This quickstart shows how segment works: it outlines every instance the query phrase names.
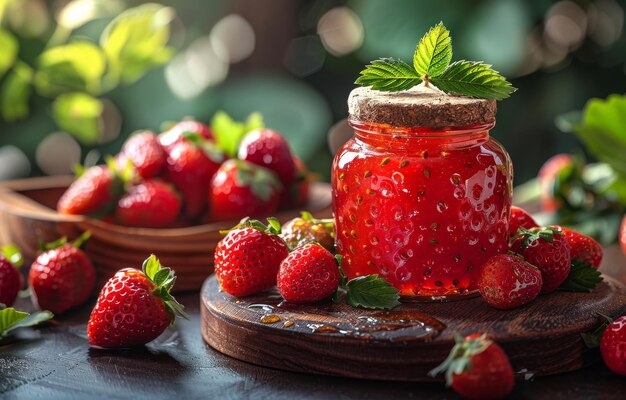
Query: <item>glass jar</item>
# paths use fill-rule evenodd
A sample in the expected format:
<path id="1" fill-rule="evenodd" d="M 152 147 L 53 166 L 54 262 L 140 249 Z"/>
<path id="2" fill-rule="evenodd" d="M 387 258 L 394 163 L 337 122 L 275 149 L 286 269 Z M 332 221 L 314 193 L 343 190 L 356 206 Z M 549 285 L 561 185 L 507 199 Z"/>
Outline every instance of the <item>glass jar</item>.
<path id="1" fill-rule="evenodd" d="M 343 257 L 343 268 L 349 278 L 377 273 L 398 289 L 403 297 L 417 300 L 434 299 L 449 299 L 474 293 L 482 266 L 487 259 L 496 254 L 506 252 L 512 192 L 512 165 L 506 150 L 488 134 L 495 123 L 494 119 L 471 125 L 438 127 L 426 126 L 396 126 L 360 120 L 351 112 L 350 124 L 354 129 L 354 137 L 344 144 L 335 156 L 332 169 L 333 208 L 337 232 L 337 250 Z"/>

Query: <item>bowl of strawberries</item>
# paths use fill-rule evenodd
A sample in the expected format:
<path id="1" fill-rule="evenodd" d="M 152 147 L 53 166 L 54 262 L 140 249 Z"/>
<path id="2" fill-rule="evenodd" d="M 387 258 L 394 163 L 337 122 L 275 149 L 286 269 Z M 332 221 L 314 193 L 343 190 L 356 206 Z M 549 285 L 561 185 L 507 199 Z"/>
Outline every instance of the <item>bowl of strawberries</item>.
<path id="1" fill-rule="evenodd" d="M 41 177 L 3 183 L 0 187 L 0 238 L 3 242 L 14 243 L 21 247 L 27 260 L 35 259 L 40 245 L 60 236 L 74 238 L 86 231 L 91 232 L 91 239 L 84 248 L 97 267 L 99 281 L 104 282 L 121 267 L 141 263 L 146 254 L 154 253 L 167 265 L 177 271 L 177 291 L 198 290 L 203 281 L 213 270 L 213 254 L 216 244 L 223 236 L 220 232 L 233 227 L 242 218 L 248 216 L 262 217 L 272 215 L 283 221 L 294 218 L 302 208 L 323 216 L 330 216 L 331 198 L 329 185 L 313 181 L 305 165 L 292 151 L 288 143 L 279 132 L 263 127 L 262 119 L 254 115 L 244 124 L 236 124 L 224 112 L 214 116 L 212 127 L 189 118 L 172 124 L 161 133 L 144 130 L 130 135 L 117 155 L 108 157 L 105 164 L 80 169 L 76 177 L 64 176 Z"/>

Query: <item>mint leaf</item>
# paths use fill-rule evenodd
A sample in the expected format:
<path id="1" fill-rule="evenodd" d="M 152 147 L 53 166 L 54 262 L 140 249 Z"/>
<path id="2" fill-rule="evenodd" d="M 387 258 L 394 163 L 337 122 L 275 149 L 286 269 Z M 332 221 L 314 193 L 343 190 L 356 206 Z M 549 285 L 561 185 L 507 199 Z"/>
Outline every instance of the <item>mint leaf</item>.
<path id="1" fill-rule="evenodd" d="M 600 272 L 584 261 L 580 259 L 573 259 L 571 265 L 571 269 L 569 274 L 564 283 L 559 288 L 558 290 L 578 292 L 591 292 L 603 279 Z"/>
<path id="2" fill-rule="evenodd" d="M 371 62 L 365 69 L 360 72 L 360 76 L 354 83 L 364 86 L 371 86 L 373 89 L 383 91 L 397 91 L 406 90 L 421 83 L 421 77 L 411 66 L 401 60 L 390 58 L 376 60 Z"/>
<path id="3" fill-rule="evenodd" d="M 419 74 L 433 77 L 441 75 L 451 62 L 452 54 L 452 48 L 450 34 L 447 28 L 440 21 L 436 26 L 432 27 L 421 39 L 416 47 L 413 59 L 413 64 L 415 69 Z"/>
<path id="4" fill-rule="evenodd" d="M 517 90 L 503 77 L 489 65 L 482 62 L 468 61 L 463 60 L 452 63 L 441 75 L 430 79 L 436 86 L 443 91 L 479 98 L 501 100 L 507 98 L 512 93 Z"/>
<path id="5" fill-rule="evenodd" d="M 0 310 L 0 340 L 8 336 L 13 331 L 16 329 L 35 325 L 53 318 L 53 314 L 48 311 L 41 311 L 30 314 L 25 312 L 18 311 L 12 307 L 11 307 Z"/>
<path id="6" fill-rule="evenodd" d="M 346 286 L 347 293 L 346 300 L 349 305 L 356 307 L 371 308 L 390 309 L 400 304 L 398 290 L 377 274 L 365 276 L 355 278 L 349 281 Z"/>

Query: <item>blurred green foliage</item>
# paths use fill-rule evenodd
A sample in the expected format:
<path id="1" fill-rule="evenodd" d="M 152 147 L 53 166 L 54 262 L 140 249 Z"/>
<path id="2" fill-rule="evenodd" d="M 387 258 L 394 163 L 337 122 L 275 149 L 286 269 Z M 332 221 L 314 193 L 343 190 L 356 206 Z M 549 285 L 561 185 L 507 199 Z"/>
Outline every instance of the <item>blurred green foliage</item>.
<path id="1" fill-rule="evenodd" d="M 0 76 L 9 71 L 0 88 L 0 113 L 6 121 L 13 122 L 28 117 L 30 96 L 34 92 L 43 97 L 52 99 L 51 109 L 53 119 L 60 129 L 74 136 L 84 145 L 96 145 L 103 134 L 102 114 L 105 110 L 99 98 L 122 84 L 127 84 L 135 82 L 156 66 L 167 63 L 174 51 L 166 45 L 169 39 L 169 25 L 174 16 L 174 9 L 157 4 L 148 3 L 126 10 L 113 19 L 102 31 L 99 45 L 90 40 L 71 36 L 73 30 L 92 20 L 106 16 L 118 10 L 120 3 L 104 0 L 71 0 L 58 12 L 56 28 L 40 53 L 30 60 L 19 59 L 18 38 L 7 30 L 0 30 Z M 17 0 L 3 0 L 0 4 L 0 17 L 19 5 Z"/>

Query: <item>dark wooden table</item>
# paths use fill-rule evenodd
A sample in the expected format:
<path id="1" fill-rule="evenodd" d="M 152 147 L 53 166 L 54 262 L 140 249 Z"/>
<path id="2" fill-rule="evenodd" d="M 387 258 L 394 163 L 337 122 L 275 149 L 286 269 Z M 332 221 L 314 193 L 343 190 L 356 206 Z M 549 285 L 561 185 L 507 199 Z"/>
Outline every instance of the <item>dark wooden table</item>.
<path id="1" fill-rule="evenodd" d="M 139 350 L 107 351 L 89 349 L 86 337 L 86 324 L 92 303 L 75 312 L 57 318 L 54 323 L 44 328 L 22 332 L 24 340 L 0 347 L 0 398 L 5 399 L 143 399 L 179 398 L 184 399 L 229 399 L 252 398 L 256 400 L 267 399 L 369 399 L 414 398 L 426 399 L 457 398 L 453 392 L 444 388 L 442 384 L 424 384 L 370 381 L 291 373 L 259 367 L 232 359 L 217 352 L 205 344 L 200 335 L 198 293 L 177 296 L 191 316 L 190 320 L 181 320 L 156 341 Z M 555 376 L 534 379 L 516 384 L 513 398 L 588 399 L 626 399 L 626 378 L 612 374 L 601 362 L 584 370 Z M 602 271 L 626 283 L 626 259 L 614 245 L 608 249 Z M 21 298 L 17 308 L 30 308 L 28 300 Z"/>

